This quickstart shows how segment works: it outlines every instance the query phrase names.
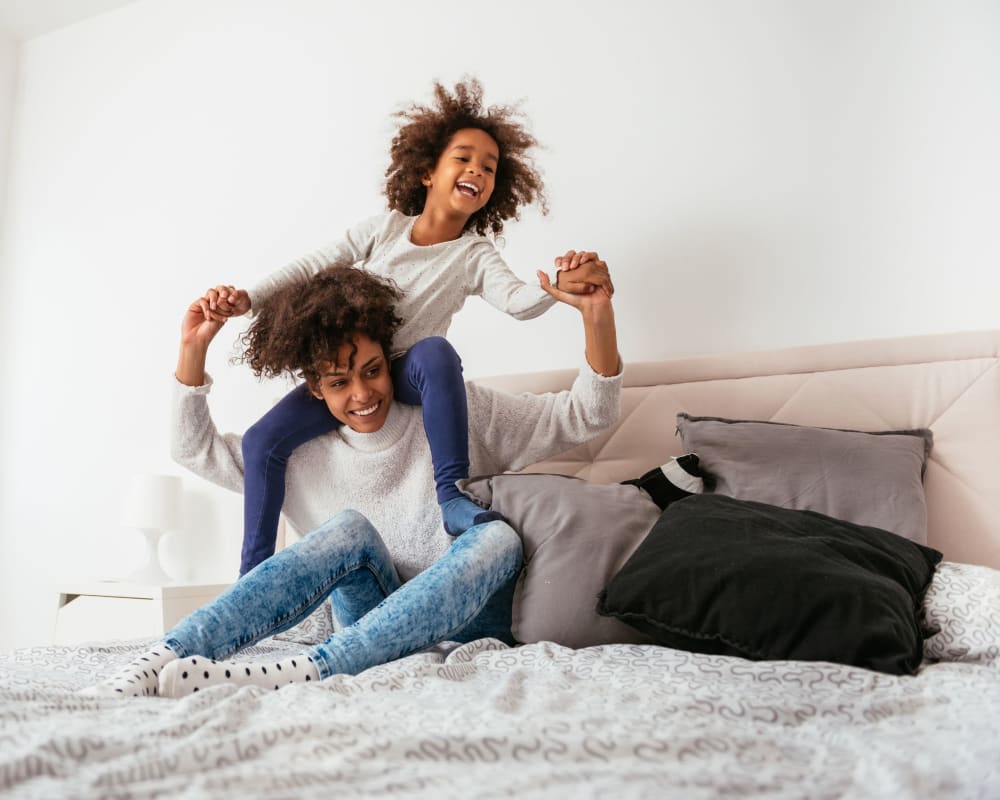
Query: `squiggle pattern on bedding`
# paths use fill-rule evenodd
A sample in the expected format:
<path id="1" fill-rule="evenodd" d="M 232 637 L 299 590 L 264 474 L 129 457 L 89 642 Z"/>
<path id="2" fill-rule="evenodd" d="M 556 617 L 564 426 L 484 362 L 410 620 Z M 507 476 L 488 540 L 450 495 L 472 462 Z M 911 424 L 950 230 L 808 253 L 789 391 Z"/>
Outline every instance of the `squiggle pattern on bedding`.
<path id="1" fill-rule="evenodd" d="M 942 630 L 927 642 L 928 660 L 916 676 L 893 676 L 822 662 L 753 662 L 647 646 L 613 645 L 572 651 L 549 643 L 509 648 L 491 639 L 420 654 L 363 673 L 270 692 L 219 686 L 182 700 L 80 697 L 72 692 L 133 657 L 141 643 L 21 650 L 0 659 L 0 790 L 24 797 L 331 797 L 575 797 L 705 797 L 732 796 L 947 798 L 987 796 L 1000 778 L 1000 742 L 994 723 L 1000 711 L 1000 663 L 995 626 L 1000 613 L 1000 572 L 949 564 L 940 569 L 927 596 L 927 619 Z M 251 658 L 295 652 L 297 645 L 270 641 L 250 650 Z"/>

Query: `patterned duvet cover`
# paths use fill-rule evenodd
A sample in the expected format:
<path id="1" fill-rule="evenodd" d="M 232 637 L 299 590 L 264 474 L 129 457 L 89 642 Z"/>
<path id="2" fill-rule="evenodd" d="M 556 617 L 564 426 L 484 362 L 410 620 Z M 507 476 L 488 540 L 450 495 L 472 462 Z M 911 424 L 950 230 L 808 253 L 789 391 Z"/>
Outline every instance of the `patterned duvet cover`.
<path id="1" fill-rule="evenodd" d="M 1000 571 L 944 562 L 926 598 L 928 624 L 939 630 L 925 644 L 925 662 L 916 675 L 899 677 L 824 662 L 756 662 L 648 646 L 615 645 L 573 650 L 546 643 L 509 648 L 492 639 L 429 651 L 363 673 L 273 692 L 218 686 L 185 699 L 85 697 L 74 693 L 133 657 L 144 642 L 123 642 L 20 650 L 0 656 L 0 794 L 6 797 L 70 798 L 552 797 L 1000 798 Z M 263 660 L 300 649 L 300 645 L 270 640 L 248 652 Z"/>

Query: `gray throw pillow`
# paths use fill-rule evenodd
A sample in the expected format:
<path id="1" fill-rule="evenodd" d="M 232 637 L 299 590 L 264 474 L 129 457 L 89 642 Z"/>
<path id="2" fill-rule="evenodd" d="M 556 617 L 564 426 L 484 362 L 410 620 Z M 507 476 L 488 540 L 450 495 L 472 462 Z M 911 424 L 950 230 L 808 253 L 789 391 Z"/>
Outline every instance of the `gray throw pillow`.
<path id="1" fill-rule="evenodd" d="M 853 523 L 888 530 L 922 545 L 927 543 L 927 511 L 922 481 L 923 471 L 933 440 L 931 431 L 924 429 L 901 431 L 868 432 L 812 427 L 780 423 L 691 416 L 684 413 L 677 414 L 677 425 L 685 450 L 698 454 L 699 465 L 711 490 L 718 494 L 792 509 L 813 511 Z"/>
<path id="2" fill-rule="evenodd" d="M 518 643 L 549 641 L 574 648 L 613 643 L 648 643 L 652 638 L 615 618 L 602 616 L 596 612 L 597 597 L 646 536 L 660 515 L 660 509 L 646 492 L 634 485 L 601 485 L 566 476 L 542 474 L 502 474 L 459 482 L 464 492 L 477 502 L 502 513 L 522 536 L 525 564 L 515 590 L 512 632 Z"/>

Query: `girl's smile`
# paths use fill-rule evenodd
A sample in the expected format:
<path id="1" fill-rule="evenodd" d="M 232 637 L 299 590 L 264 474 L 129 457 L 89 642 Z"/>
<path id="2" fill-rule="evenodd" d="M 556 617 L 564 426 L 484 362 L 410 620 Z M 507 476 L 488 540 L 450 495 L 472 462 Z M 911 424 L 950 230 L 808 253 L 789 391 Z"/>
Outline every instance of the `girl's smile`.
<path id="1" fill-rule="evenodd" d="M 427 189 L 426 210 L 446 210 L 463 215 L 467 218 L 484 207 L 491 197 L 495 184 L 495 178 L 500 155 L 496 141 L 484 131 L 476 128 L 465 128 L 455 132 L 441 154 L 433 171 L 424 177 L 423 182 Z"/>

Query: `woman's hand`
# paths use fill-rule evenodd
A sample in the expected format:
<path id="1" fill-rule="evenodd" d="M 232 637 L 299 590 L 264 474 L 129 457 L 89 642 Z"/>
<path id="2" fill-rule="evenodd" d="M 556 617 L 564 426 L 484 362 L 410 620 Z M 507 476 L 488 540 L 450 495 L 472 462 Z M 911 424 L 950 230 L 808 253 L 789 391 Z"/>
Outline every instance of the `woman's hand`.
<path id="1" fill-rule="evenodd" d="M 181 346 L 195 346 L 207 350 L 209 344 L 225 323 L 227 317 L 221 317 L 207 308 L 207 302 L 205 298 L 200 298 L 192 303 L 185 312 L 181 326 Z"/>
<path id="2" fill-rule="evenodd" d="M 610 295 L 604 291 L 593 291 L 583 294 L 575 294 L 553 286 L 548 277 L 542 270 L 537 272 L 541 287 L 550 295 L 561 302 L 577 308 L 581 313 L 585 335 L 585 353 L 588 363 L 595 372 L 608 377 L 619 374 L 621 367 L 617 344 L 617 334 L 614 313 Z"/>
<path id="3" fill-rule="evenodd" d="M 208 347 L 228 318 L 213 314 L 207 306 L 208 301 L 203 297 L 196 300 L 189 305 L 182 319 L 181 328 L 181 340 L 175 376 L 179 382 L 188 386 L 202 386 L 206 383 L 205 366 Z"/>

